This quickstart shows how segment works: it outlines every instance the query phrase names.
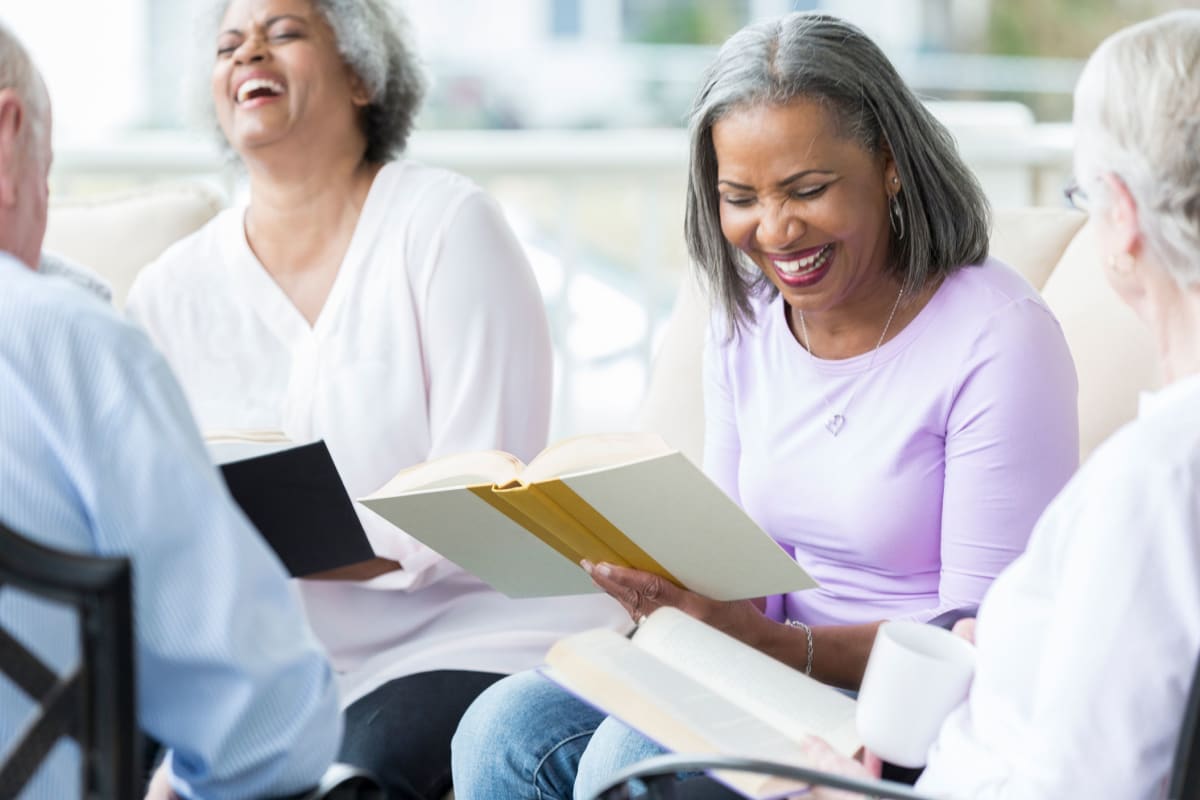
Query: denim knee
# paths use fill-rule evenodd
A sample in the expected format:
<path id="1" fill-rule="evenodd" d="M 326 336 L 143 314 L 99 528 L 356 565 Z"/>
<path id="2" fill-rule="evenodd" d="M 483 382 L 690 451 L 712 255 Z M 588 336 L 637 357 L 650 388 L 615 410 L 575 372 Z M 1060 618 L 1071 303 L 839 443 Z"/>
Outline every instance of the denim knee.
<path id="1" fill-rule="evenodd" d="M 509 676 L 485 690 L 466 711 L 452 740 L 452 767 L 455 793 L 457 800 L 570 800 L 580 757 L 592 734 L 604 716 L 539 674 L 531 671 Z"/>
<path id="2" fill-rule="evenodd" d="M 615 719 L 608 718 L 597 728 L 578 765 L 574 796 L 576 800 L 592 798 L 611 781 L 619 771 L 643 759 L 667 752 L 654 742 Z"/>

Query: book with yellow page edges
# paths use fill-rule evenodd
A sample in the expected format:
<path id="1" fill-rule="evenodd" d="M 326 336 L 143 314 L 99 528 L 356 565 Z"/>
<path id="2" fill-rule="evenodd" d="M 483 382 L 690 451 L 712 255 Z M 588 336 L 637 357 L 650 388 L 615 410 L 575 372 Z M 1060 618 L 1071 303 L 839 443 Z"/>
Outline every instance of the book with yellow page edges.
<path id="1" fill-rule="evenodd" d="M 633 567 L 661 575 L 677 584 L 714 599 L 731 600 L 783 593 L 816 586 L 806 572 L 690 461 L 656 435 L 636 433 L 576 437 L 547 448 L 526 466 L 510 454 L 492 451 L 451 456 L 408 468 L 361 502 L 410 535 L 513 598 L 579 594 L 599 591 L 579 565 L 581 559 Z"/>

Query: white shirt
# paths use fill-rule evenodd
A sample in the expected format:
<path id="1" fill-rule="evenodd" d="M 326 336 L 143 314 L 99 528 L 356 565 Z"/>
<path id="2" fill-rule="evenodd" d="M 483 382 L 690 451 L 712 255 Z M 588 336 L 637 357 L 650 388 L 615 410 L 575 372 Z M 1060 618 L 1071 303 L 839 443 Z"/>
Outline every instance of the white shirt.
<path id="1" fill-rule="evenodd" d="M 1019 798 L 1029 800 L 1072 798 L 1153 798 L 1163 796 L 1200 646 L 1200 375 L 1175 383 L 1144 401 L 1140 416 L 1099 448 L 1047 510 L 1033 533 L 1028 551 L 997 579 L 981 607 L 977 626 L 978 666 L 969 699 L 946 720 L 918 787 L 931 794 L 967 798 Z"/>
<path id="2" fill-rule="evenodd" d="M 34 272 L 0 252 L 0 519 L 20 534 L 53 548 L 132 560 L 138 725 L 168 748 L 175 791 L 183 797 L 241 798 L 289 795 L 315 785 L 339 748 L 341 726 L 333 675 L 306 626 L 281 564 L 253 531 L 211 465 L 184 398 L 167 365 L 141 332 L 119 320 L 109 306 L 64 280 Z M 10 632 L 62 676 L 78 663 L 78 620 L 72 611 L 5 586 L 0 592 L 0 629 Z M 63 739 L 19 797 L 31 799 L 80 797 L 79 747 Z M 33 710 L 30 699 L 10 681 L 0 678 L 0 754 L 6 750 Z"/>
<path id="3" fill-rule="evenodd" d="M 297 443 L 324 438 L 352 498 L 367 495 L 408 465 L 459 452 L 499 448 L 527 460 L 545 445 L 550 411 L 552 367 L 548 328 L 540 296 L 524 255 L 494 203 L 471 181 L 447 171 L 402 161 L 385 165 L 374 180 L 334 284 L 315 324 L 311 327 L 254 256 L 244 236 L 244 208 L 227 210 L 141 272 L 129 293 L 128 310 L 147 329 L 178 374 L 203 429 L 280 429 Z M 511 672 L 538 665 L 549 645 L 568 631 L 626 621 L 615 602 L 602 596 L 528 600 L 509 600 L 363 508 L 359 511 L 377 554 L 401 562 L 403 569 L 364 583 L 300 581 L 310 622 L 341 675 L 346 705 L 394 677 L 437 668 Z"/>

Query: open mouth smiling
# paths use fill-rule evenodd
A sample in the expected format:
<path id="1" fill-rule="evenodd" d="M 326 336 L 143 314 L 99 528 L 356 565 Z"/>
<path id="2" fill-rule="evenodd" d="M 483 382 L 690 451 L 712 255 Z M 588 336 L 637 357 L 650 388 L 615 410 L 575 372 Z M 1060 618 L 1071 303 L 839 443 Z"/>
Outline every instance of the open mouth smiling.
<path id="1" fill-rule="evenodd" d="M 811 250 L 801 257 L 782 258 L 772 256 L 771 261 L 780 272 L 789 277 L 804 277 L 815 273 L 825 266 L 833 252 L 833 243 L 829 243 L 815 250 Z"/>
<path id="2" fill-rule="evenodd" d="M 235 94 L 235 102 L 239 105 L 251 100 L 279 97 L 285 93 L 285 88 L 283 84 L 273 79 L 258 77 L 247 79 L 239 85 Z"/>

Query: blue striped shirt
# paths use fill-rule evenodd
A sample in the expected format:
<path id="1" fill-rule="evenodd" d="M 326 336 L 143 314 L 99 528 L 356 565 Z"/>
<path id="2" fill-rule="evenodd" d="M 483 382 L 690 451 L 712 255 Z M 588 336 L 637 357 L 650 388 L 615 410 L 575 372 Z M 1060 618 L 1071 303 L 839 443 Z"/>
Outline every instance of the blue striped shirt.
<path id="1" fill-rule="evenodd" d="M 38 274 L 0 252 L 0 521 L 53 548 L 133 559 L 139 721 L 146 732 L 170 748 L 169 762 L 176 791 L 184 797 L 258 797 L 294 793 L 314 784 L 336 753 L 342 731 L 332 674 L 308 630 L 282 567 L 233 503 L 209 459 L 182 394 L 165 363 L 140 332 L 124 323 L 103 303 L 65 281 Z M 61 672 L 78 659 L 73 613 L 7 588 L 0 591 L 0 624 Z M 60 742 L 22 798 L 79 797 L 78 751 L 72 743 Z M 0 678 L 0 752 L 32 712 L 32 703 L 9 682 Z"/>

